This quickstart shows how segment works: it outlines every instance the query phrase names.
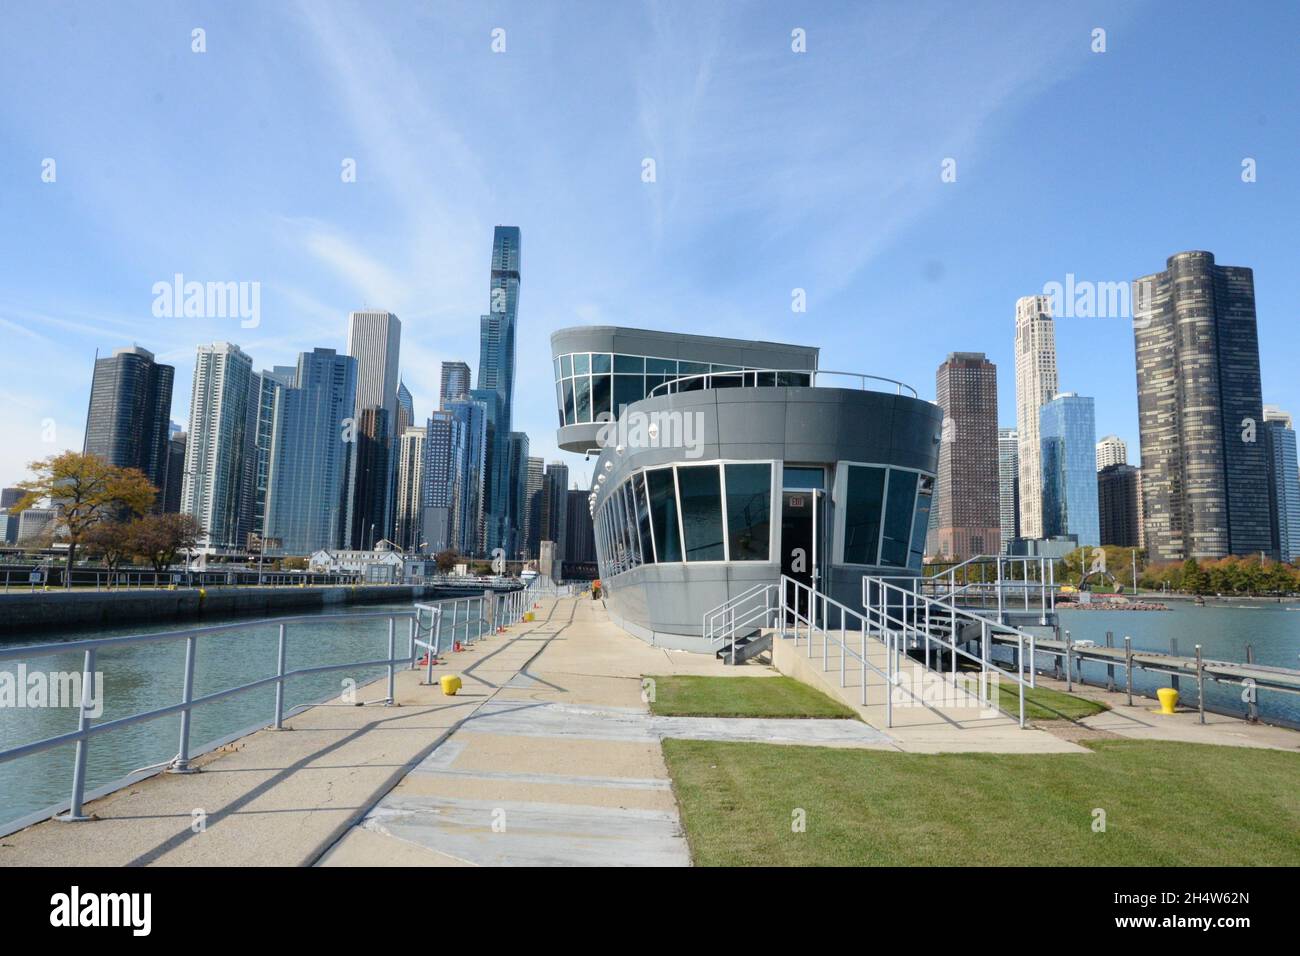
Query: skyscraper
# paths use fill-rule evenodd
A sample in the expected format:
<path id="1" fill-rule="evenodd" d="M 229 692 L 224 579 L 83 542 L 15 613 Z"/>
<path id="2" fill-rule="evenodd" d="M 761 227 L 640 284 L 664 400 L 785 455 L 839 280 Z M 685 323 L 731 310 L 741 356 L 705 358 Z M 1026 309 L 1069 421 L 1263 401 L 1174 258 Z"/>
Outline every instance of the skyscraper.
<path id="1" fill-rule="evenodd" d="M 1194 250 L 1169 257 L 1165 271 L 1134 280 L 1134 317 L 1145 542 L 1152 559 L 1171 561 L 1270 551 L 1272 545 L 1265 438 L 1257 433 L 1263 416 L 1253 274 L 1249 268 L 1215 265 L 1213 254 Z"/>
<path id="2" fill-rule="evenodd" d="M 445 407 L 447 402 L 459 399 L 467 395 L 471 387 L 471 373 L 468 364 L 462 361 L 443 361 L 441 365 L 440 409 Z"/>
<path id="3" fill-rule="evenodd" d="M 408 426 L 401 434 L 398 447 L 395 543 L 404 550 L 426 551 L 422 546 L 421 523 L 427 426 Z"/>
<path id="4" fill-rule="evenodd" d="M 386 535 L 388 527 L 383 521 L 393 494 L 393 484 L 389 477 L 395 474 L 391 453 L 390 422 L 387 409 L 376 406 L 362 408 L 356 425 L 351 463 L 351 500 L 349 510 L 349 547 L 355 550 L 373 549 Z"/>
<path id="5" fill-rule="evenodd" d="M 359 419 L 361 410 L 368 407 L 382 407 L 389 412 L 389 422 L 395 422 L 397 417 L 401 323 L 397 316 L 389 312 L 368 310 L 350 312 L 347 354 L 356 359 L 357 379 L 355 415 Z"/>
<path id="6" fill-rule="evenodd" d="M 1111 465 L 1128 464 L 1127 448 L 1126 443 L 1116 435 L 1107 435 L 1096 443 L 1096 468 L 1098 472 Z"/>
<path id="7" fill-rule="evenodd" d="M 164 509 L 169 460 L 169 430 L 174 374 L 173 366 L 157 364 L 152 353 L 135 346 L 116 350 L 111 357 L 97 358 L 94 367 L 83 452 L 101 457 L 114 466 L 139 469 L 160 492 L 153 508 L 160 511 Z"/>
<path id="8" fill-rule="evenodd" d="M 999 456 L 998 461 L 999 487 L 1000 553 L 1010 553 L 1011 542 L 1020 537 L 1019 522 L 1019 436 L 1014 428 L 999 428 Z"/>
<path id="9" fill-rule="evenodd" d="M 963 558 L 994 552 L 1000 546 L 1001 534 L 998 461 L 997 390 L 996 366 L 982 353 L 954 352 L 939 366 L 936 376 L 937 403 L 944 412 L 934 506 L 933 539 L 926 548 L 931 554 Z"/>
<path id="10" fill-rule="evenodd" d="M 183 430 L 171 434 L 168 444 L 168 465 L 166 482 L 162 495 L 162 511 L 166 513 L 179 513 L 183 486 L 187 435 Z"/>
<path id="11" fill-rule="evenodd" d="M 536 559 L 539 555 L 540 530 L 541 524 L 542 494 L 544 479 L 544 460 L 539 457 L 528 457 L 527 462 L 524 496 L 525 501 L 524 514 L 524 545 L 530 559 Z"/>
<path id="12" fill-rule="evenodd" d="M 344 543 L 352 489 L 349 482 L 356 430 L 350 420 L 355 410 L 357 363 L 354 357 L 336 354 L 334 349 L 319 348 L 300 354 L 293 385 L 276 392 L 269 466 L 265 525 L 266 537 L 280 539 L 283 554 L 304 556 L 322 548 L 336 548 Z"/>
<path id="13" fill-rule="evenodd" d="M 199 347 L 196 357 L 180 511 L 192 515 L 199 524 L 199 549 L 210 552 L 243 548 L 247 542 L 239 540 L 245 474 L 247 414 L 252 378 L 252 361 L 237 345 L 222 342 Z"/>
<path id="14" fill-rule="evenodd" d="M 1097 486 L 1100 544 L 1131 548 L 1139 547 L 1139 517 L 1138 506 L 1139 490 L 1138 469 L 1125 463 L 1107 464 L 1096 473 Z"/>
<path id="15" fill-rule="evenodd" d="M 264 535 L 266 500 L 269 477 L 269 458 L 274 422 L 275 400 L 278 393 L 283 387 L 292 387 L 296 376 L 296 366 L 276 366 L 272 371 L 264 370 L 251 376 L 250 385 L 249 413 L 246 440 L 247 457 L 245 469 L 247 485 L 246 502 L 243 506 L 246 513 L 247 532 L 260 536 Z"/>
<path id="16" fill-rule="evenodd" d="M 354 507 L 359 510 L 349 516 L 354 542 L 368 535 L 371 524 L 376 528 L 375 538 L 382 537 L 391 526 L 392 504 L 395 479 L 392 450 L 399 405 L 398 391 L 401 324 L 396 315 L 383 310 L 366 310 L 349 313 L 348 354 L 356 359 L 357 369 L 356 403 L 353 415 L 355 423 L 360 427 L 365 409 L 382 408 L 385 414 L 369 416 L 372 431 L 383 432 L 379 447 L 373 450 L 372 456 L 384 472 L 374 478 L 375 488 L 368 487 L 366 495 L 353 495 Z M 353 476 L 353 481 L 370 480 L 368 468 L 364 468 Z M 358 437 L 364 434 L 358 426 Z"/>
<path id="17" fill-rule="evenodd" d="M 414 403 L 411 393 L 403 383 L 399 381 L 397 393 L 397 414 L 395 430 L 395 440 L 399 440 L 407 427 L 414 424 Z"/>
<path id="18" fill-rule="evenodd" d="M 1290 414 L 1275 406 L 1267 405 L 1263 408 L 1264 424 L 1269 462 L 1270 515 L 1272 523 L 1273 555 L 1279 560 L 1289 562 L 1300 560 L 1300 470 L 1297 465 L 1297 440 Z"/>
<path id="19" fill-rule="evenodd" d="M 1100 544 L 1098 493 L 1095 465 L 1095 420 L 1093 399 L 1063 392 L 1040 409 L 1041 473 L 1043 537 L 1075 535 L 1079 547 L 1094 547 Z"/>
<path id="20" fill-rule="evenodd" d="M 552 541 L 554 545 L 554 556 L 562 561 L 567 559 L 567 542 L 568 468 L 564 463 L 556 461 L 547 465 L 543 478 L 542 502 L 539 535 L 539 541 Z"/>
<path id="21" fill-rule="evenodd" d="M 569 563 L 596 563 L 596 556 L 593 518 L 588 506 L 588 491 L 581 489 L 571 489 L 567 491 L 566 514 L 565 553 L 563 560 Z"/>
<path id="22" fill-rule="evenodd" d="M 526 523 L 525 502 L 527 478 L 529 439 L 526 433 L 515 431 L 508 436 L 509 472 L 507 479 L 507 486 L 510 491 L 508 533 L 508 543 L 503 545 L 509 558 L 513 560 L 521 557 L 521 553 L 525 548 L 524 528 Z"/>
<path id="23" fill-rule="evenodd" d="M 424 461 L 422 468 L 421 512 L 420 520 L 422 539 L 428 542 L 429 552 L 436 553 L 458 546 L 451 526 L 454 507 L 456 478 L 453 448 L 456 430 L 456 417 L 451 410 L 435 410 L 427 421 L 425 428 Z"/>
<path id="24" fill-rule="evenodd" d="M 1054 328 L 1050 295 L 1025 296 L 1017 300 L 1015 350 L 1016 362 L 1017 428 L 1019 439 L 1019 462 L 1020 536 L 1032 539 L 1044 537 L 1041 447 L 1039 431 L 1039 410 L 1057 394 L 1058 382 Z"/>
<path id="25" fill-rule="evenodd" d="M 446 410 L 452 420 L 449 463 L 450 481 L 450 530 L 452 546 L 465 555 L 486 555 L 486 506 L 489 425 L 487 404 L 472 397 L 449 402 Z"/>
<path id="26" fill-rule="evenodd" d="M 512 427 L 513 393 L 515 373 L 517 311 L 520 285 L 521 235 L 519 227 L 497 226 L 494 231 L 491 265 L 489 314 L 481 316 L 480 343 L 480 360 L 476 393 L 494 390 L 500 399 L 493 415 L 486 515 L 486 548 L 490 550 L 509 545 L 512 523 L 511 505 L 519 496 L 510 486 L 508 441 Z M 475 396 L 486 401 L 482 394 Z"/>

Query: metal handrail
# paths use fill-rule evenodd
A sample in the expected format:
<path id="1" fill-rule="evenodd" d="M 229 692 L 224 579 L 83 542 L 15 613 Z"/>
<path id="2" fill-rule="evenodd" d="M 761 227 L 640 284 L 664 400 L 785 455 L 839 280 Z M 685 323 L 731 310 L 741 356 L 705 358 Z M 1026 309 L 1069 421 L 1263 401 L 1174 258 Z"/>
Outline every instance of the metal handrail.
<path id="1" fill-rule="evenodd" d="M 1035 685 L 1031 666 L 1029 681 L 1025 679 L 1025 645 L 1027 641 L 1030 660 L 1034 659 L 1036 638 L 1033 634 L 964 610 L 951 603 L 927 597 L 914 590 L 890 583 L 879 576 L 864 575 L 862 581 L 862 602 L 869 616 L 875 615 L 878 627 L 892 632 L 891 624 L 899 625 L 901 639 L 906 643 L 910 633 L 915 641 L 918 630 L 922 631 L 925 644 L 924 666 L 930 671 L 930 647 L 932 643 L 951 650 L 951 678 L 956 681 L 958 654 L 979 664 L 982 676 L 990 670 L 1015 682 L 1018 687 L 1019 727 L 1025 728 L 1024 689 Z M 1002 668 L 991 660 L 989 636 L 991 631 L 1016 637 L 1018 675 Z M 973 654 L 957 646 L 958 631 L 956 622 L 959 617 L 965 622 L 979 623 L 981 630 L 980 655 Z M 940 612 L 938 620 L 948 619 L 949 631 L 947 639 L 934 635 L 931 626 L 931 612 L 934 608 Z M 898 593 L 900 613 L 896 616 L 890 612 L 887 595 L 891 591 Z M 989 704 L 986 680 L 981 680 L 981 703 Z M 880 593 L 878 602 L 872 600 L 870 587 L 874 584 Z M 922 629 L 917 626 L 916 619 L 922 609 L 925 621 Z M 999 703 L 993 703 L 998 710 L 1002 709 Z"/>
<path id="2" fill-rule="evenodd" d="M 738 595 L 706 611 L 703 616 L 702 635 L 712 643 L 715 639 L 711 636 L 714 629 L 714 623 L 719 616 L 734 615 L 735 608 L 741 603 L 758 593 L 774 587 L 774 585 L 759 582 Z"/>
<path id="3" fill-rule="evenodd" d="M 450 598 L 401 611 L 380 611 L 267 618 L 153 633 L 6 648 L 0 648 L 0 661 L 39 658 L 79 651 L 84 654 L 77 730 L 0 750 L 0 763 L 70 744 L 76 744 L 69 812 L 58 819 L 84 821 L 85 773 L 90 739 L 125 727 L 177 714 L 181 717 L 178 754 L 167 764 L 170 772 L 189 773 L 191 712 L 197 707 L 274 684 L 276 689 L 272 727 L 283 728 L 285 680 L 291 677 L 357 668 L 387 666 L 386 696 L 380 702 L 387 706 L 394 704 L 396 665 L 416 666 L 416 647 L 430 644 L 418 641 L 420 609 L 432 609 L 439 628 L 448 603 L 453 606 L 453 623 L 460 603 L 466 604 L 465 623 L 468 631 L 470 603 L 478 601 L 478 631 L 480 638 L 488 627 L 504 628 L 522 620 L 535 595 L 532 588 L 492 595 L 491 625 L 487 624 L 484 603 L 488 596 Z M 96 724 L 90 724 L 96 660 L 99 651 L 144 644 L 182 641 L 186 644 L 182 699 L 176 703 Z M 194 673 L 199 637 L 274 625 L 278 627 L 276 674 L 200 696 L 194 696 Z M 368 620 L 387 619 L 387 657 L 286 669 L 287 631 L 289 624 Z M 408 655 L 396 656 L 396 621 L 408 620 Z"/>
<path id="4" fill-rule="evenodd" d="M 892 727 L 893 689 L 899 685 L 897 677 L 897 636 L 887 629 L 872 634 L 868 620 L 865 616 L 806 584 L 783 574 L 779 593 L 780 626 L 783 636 L 787 620 L 793 616 L 795 649 L 799 646 L 798 623 L 802 620 L 807 627 L 806 636 L 809 660 L 812 656 L 812 634 L 819 629 L 823 635 L 823 673 L 828 669 L 828 646 L 833 639 L 840 648 L 840 685 L 845 687 L 845 666 L 847 658 L 851 657 L 861 662 L 864 668 L 861 689 L 861 705 L 867 706 L 866 669 L 870 669 L 886 681 L 886 727 Z M 881 670 L 867 658 L 866 641 L 869 636 L 885 645 L 886 657 L 886 670 Z M 818 625 L 815 604 L 819 599 L 822 603 L 823 622 L 828 618 L 827 612 L 833 605 L 840 613 L 840 636 L 837 640 L 827 624 Z M 859 651 L 849 648 L 844 622 L 847 615 L 859 620 Z M 808 614 L 801 613 L 798 608 L 798 595 L 806 591 L 808 598 Z M 904 688 L 911 697 L 923 706 L 932 709 L 928 703 L 909 688 Z M 793 585 L 796 601 L 792 607 L 787 601 L 788 585 Z"/>
<path id="5" fill-rule="evenodd" d="M 906 389 L 915 398 L 920 396 L 913 387 L 903 382 L 885 377 L 855 372 L 846 372 L 815 369 L 779 369 L 761 368 L 699 373 L 671 378 L 650 389 L 645 398 L 657 397 L 683 391 L 682 383 L 697 380 L 703 380 L 699 388 L 685 390 L 705 390 L 716 387 L 817 387 L 817 376 L 841 376 L 859 379 L 859 390 L 880 390 L 867 388 L 868 381 L 885 383 L 894 386 L 896 394 L 902 395 Z M 772 380 L 760 382 L 759 376 L 772 376 Z M 797 376 L 808 381 L 791 381 L 790 376 Z M 726 384 L 716 385 L 714 379 L 720 380 Z"/>

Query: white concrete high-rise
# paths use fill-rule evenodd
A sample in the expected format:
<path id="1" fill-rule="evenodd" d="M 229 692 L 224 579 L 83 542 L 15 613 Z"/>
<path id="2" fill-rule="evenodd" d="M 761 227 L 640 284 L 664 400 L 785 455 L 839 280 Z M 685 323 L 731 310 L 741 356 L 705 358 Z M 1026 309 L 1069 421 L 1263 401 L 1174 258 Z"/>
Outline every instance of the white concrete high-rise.
<path id="1" fill-rule="evenodd" d="M 404 550 L 416 550 L 422 553 L 428 549 L 421 547 L 424 540 L 421 536 L 421 522 L 423 487 L 423 471 L 427 430 L 425 426 L 407 426 L 399 437 L 399 451 L 397 459 L 397 481 L 395 527 L 395 543 Z"/>
<path id="2" fill-rule="evenodd" d="M 1015 346 L 1016 368 L 1017 428 L 1019 442 L 1019 467 L 1020 535 L 1024 538 L 1043 538 L 1042 487 L 1042 459 L 1039 422 L 1040 409 L 1054 398 L 1058 390 L 1058 377 L 1054 331 L 1050 295 L 1024 296 L 1017 300 Z"/>
<path id="3" fill-rule="evenodd" d="M 200 525 L 199 548 L 207 552 L 242 548 L 246 543 L 239 540 L 245 471 L 247 413 L 252 377 L 252 359 L 236 345 L 222 342 L 199 347 L 196 358 L 181 499 L 181 512 L 192 515 Z"/>
<path id="4" fill-rule="evenodd" d="M 1116 435 L 1107 435 L 1096 443 L 1096 470 L 1099 472 L 1110 465 L 1127 464 L 1127 447 L 1125 442 Z"/>
<path id="5" fill-rule="evenodd" d="M 384 311 L 355 311 L 350 313 L 347 354 L 357 359 L 357 381 L 356 408 L 358 415 L 365 407 L 381 407 L 387 410 L 390 430 L 395 426 L 397 419 L 401 322 L 395 314 Z"/>

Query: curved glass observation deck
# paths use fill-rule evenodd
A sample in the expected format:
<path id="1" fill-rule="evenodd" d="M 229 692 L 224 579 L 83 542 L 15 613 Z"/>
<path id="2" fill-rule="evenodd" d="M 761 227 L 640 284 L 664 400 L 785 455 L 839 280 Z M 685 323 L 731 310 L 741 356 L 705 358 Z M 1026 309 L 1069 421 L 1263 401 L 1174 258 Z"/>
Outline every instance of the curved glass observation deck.
<path id="1" fill-rule="evenodd" d="M 678 372 L 642 383 L 640 397 L 614 406 L 589 422 L 579 421 L 575 387 L 574 424 L 569 424 L 565 390 L 558 387 L 561 447 L 596 457 L 588 503 L 593 519 L 600 573 L 611 615 L 633 634 L 671 646 L 699 648 L 703 613 L 761 583 L 776 583 L 784 572 L 856 607 L 863 573 L 919 573 L 933 492 L 942 422 L 941 411 L 902 382 L 873 375 L 818 370 L 815 348 L 648 333 L 654 340 L 639 345 L 691 353 L 707 370 Z M 569 356 L 570 380 L 606 374 L 574 363 L 566 338 L 579 330 L 563 330 L 552 337 L 557 360 Z M 602 334 L 625 339 L 641 334 L 637 330 L 605 329 Z M 610 376 L 620 353 L 610 347 Z M 783 356 L 797 361 L 761 361 Z"/>

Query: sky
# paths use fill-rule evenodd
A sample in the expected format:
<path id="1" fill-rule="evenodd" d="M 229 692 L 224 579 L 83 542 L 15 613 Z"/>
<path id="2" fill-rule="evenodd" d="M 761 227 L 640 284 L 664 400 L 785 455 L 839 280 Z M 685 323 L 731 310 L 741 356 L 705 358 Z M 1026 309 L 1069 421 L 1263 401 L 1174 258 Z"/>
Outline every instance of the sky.
<path id="1" fill-rule="evenodd" d="M 348 311 L 384 307 L 402 319 L 401 371 L 422 421 L 436 405 L 440 361 L 462 359 L 478 372 L 478 317 L 488 310 L 492 226 L 507 223 L 523 230 L 515 426 L 529 433 L 533 455 L 565 459 L 583 483 L 582 458 L 556 452 L 549 333 L 567 325 L 614 324 L 820 346 L 822 367 L 899 378 L 933 399 L 936 368 L 949 351 L 984 351 L 998 367 L 1001 424 L 1015 422 L 1014 301 L 1055 281 L 1124 282 L 1162 270 L 1169 255 L 1198 248 L 1254 270 L 1265 400 L 1300 413 L 1297 239 L 1300 145 L 1300 3 L 955 3 L 485 2 L 53 2 L 0 9 L 0 484 L 26 478 L 26 463 L 81 444 L 94 355 L 136 343 L 176 368 L 172 419 L 187 423 L 196 346 L 232 340 L 265 369 L 319 346 L 345 350 Z M 1060 388 L 1096 397 L 1097 435 L 1120 434 L 1139 463 L 1132 323 L 1120 316 L 1056 321 Z M 259 325 L 246 329 L 237 317 L 157 317 L 154 286 L 180 273 L 189 281 L 259 283 Z M 806 312 L 792 310 L 795 289 L 806 295 Z"/>

